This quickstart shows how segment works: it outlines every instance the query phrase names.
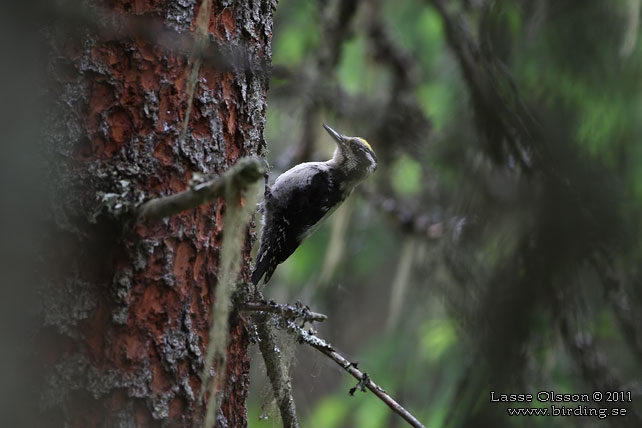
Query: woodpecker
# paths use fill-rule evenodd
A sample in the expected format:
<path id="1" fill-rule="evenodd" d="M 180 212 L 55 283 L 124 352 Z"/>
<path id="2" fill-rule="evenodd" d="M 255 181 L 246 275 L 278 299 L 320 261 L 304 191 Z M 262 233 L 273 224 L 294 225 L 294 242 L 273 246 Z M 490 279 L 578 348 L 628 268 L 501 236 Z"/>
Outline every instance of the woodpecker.
<path id="1" fill-rule="evenodd" d="M 308 162 L 300 164 L 281 174 L 267 192 L 262 206 L 263 216 L 263 223 L 255 270 L 252 275 L 252 282 L 256 285 L 264 276 L 264 284 L 268 282 L 278 265 L 286 260 L 307 237 L 350 195 L 356 186 L 374 172 L 377 166 L 377 160 L 373 150 L 365 139 L 358 137 L 349 137 L 341 134 L 324 124 L 323 126 L 335 141 L 337 146 L 331 159 L 324 162 Z"/>

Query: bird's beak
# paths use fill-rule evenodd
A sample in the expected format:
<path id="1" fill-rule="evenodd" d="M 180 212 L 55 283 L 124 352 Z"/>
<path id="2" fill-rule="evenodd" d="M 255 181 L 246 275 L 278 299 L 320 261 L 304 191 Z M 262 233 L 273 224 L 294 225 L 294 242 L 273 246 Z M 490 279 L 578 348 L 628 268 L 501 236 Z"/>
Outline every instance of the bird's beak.
<path id="1" fill-rule="evenodd" d="M 343 145 L 345 141 L 345 137 L 341 134 L 336 131 L 329 126 L 325 124 L 323 124 L 323 126 L 328 133 L 332 136 L 339 145 Z"/>

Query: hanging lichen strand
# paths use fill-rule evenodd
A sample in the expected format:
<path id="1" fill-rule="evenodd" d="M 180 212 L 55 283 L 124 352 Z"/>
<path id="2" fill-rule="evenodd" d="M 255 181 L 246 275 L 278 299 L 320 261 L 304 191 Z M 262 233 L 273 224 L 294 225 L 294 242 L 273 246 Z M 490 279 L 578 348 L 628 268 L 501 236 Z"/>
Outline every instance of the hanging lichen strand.
<path id="1" fill-rule="evenodd" d="M 205 428 L 211 428 L 215 426 L 216 417 L 224 397 L 226 377 L 227 349 L 230 338 L 228 326 L 232 304 L 231 300 L 232 294 L 236 288 L 242 261 L 243 246 L 246 240 L 246 232 L 252 215 L 255 211 L 258 187 L 256 184 L 249 187 L 246 193 L 245 200 L 241 201 L 239 189 L 232 188 L 230 185 L 226 186 L 226 210 L 224 222 L 224 235 L 220 253 L 218 279 L 212 310 L 212 324 L 209 334 L 209 340 L 202 379 L 208 380 L 211 366 L 213 369 L 213 380 L 206 411 Z M 203 397 L 208 383 L 204 382 L 201 388 L 201 397 Z"/>

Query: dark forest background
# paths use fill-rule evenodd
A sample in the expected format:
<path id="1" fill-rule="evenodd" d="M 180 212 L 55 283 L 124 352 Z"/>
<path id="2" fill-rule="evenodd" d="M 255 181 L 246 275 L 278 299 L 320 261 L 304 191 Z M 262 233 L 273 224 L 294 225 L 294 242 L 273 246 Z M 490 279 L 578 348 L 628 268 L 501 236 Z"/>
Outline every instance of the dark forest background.
<path id="1" fill-rule="evenodd" d="M 333 0 L 322 1 L 280 0 L 273 15 L 270 73 L 259 82 L 268 88 L 264 127 L 261 121 L 251 147 L 236 133 L 239 153 L 263 155 L 270 165 L 270 181 L 298 162 L 329 159 L 335 146 L 320 124 L 325 123 L 346 134 L 363 137 L 371 144 L 380 162 L 376 173 L 276 271 L 264 294 L 280 303 L 300 301 L 329 318 L 315 327 L 320 335 L 364 371 L 428 427 L 642 427 L 642 143 L 642 51 L 639 0 L 422 0 Z M 43 146 L 41 121 L 50 105 L 41 102 L 53 93 L 42 39 L 50 38 L 52 22 L 63 27 L 104 25 L 68 9 L 67 2 L 36 3 L 32 6 L 6 6 L 1 35 L 3 92 L 0 107 L 2 122 L 0 258 L 3 264 L 1 311 L 2 412 L 14 427 L 42 399 L 38 373 L 30 364 L 39 336 L 31 333 L 42 325 L 42 242 L 57 248 L 40 217 L 57 203 L 48 191 L 49 169 L 65 169 L 58 152 Z M 370 393 L 347 394 L 356 382 L 323 355 L 280 332 L 279 342 L 290 365 L 299 419 L 303 427 L 397 427 L 405 423 Z M 490 403 L 490 392 L 535 394 L 541 390 L 559 393 L 630 392 L 630 403 L 558 403 L 568 407 L 627 408 L 626 417 L 508 417 L 505 403 Z M 259 352 L 252 346 L 247 422 L 250 427 L 279 426 Z M 95 307 L 91 304 L 61 321 L 79 327 Z M 58 99 L 58 107 L 71 108 L 88 100 Z M 111 223 L 99 233 L 121 233 Z M 260 47 L 271 50 L 268 30 Z M 116 0 L 107 6 L 132 12 Z M 187 186 L 189 176 L 179 178 L 175 187 Z M 214 2 L 222 11 L 235 2 Z M 525 407 L 551 407 L 535 400 Z M 245 111 L 241 124 L 255 113 Z M 243 347 L 250 342 L 240 333 Z"/>
<path id="2" fill-rule="evenodd" d="M 274 51 L 266 134 L 274 176 L 299 161 L 328 159 L 334 146 L 319 124 L 324 121 L 348 134 L 365 137 L 377 153 L 380 165 L 374 177 L 279 269 L 267 292 L 279 300 L 302 300 L 330 317 L 318 331 L 353 359 L 428 426 L 640 426 L 640 364 L 642 360 L 640 209 L 642 198 L 641 91 L 640 4 L 636 1 L 368 1 L 306 2 L 282 0 L 275 16 Z M 354 382 L 312 350 L 297 348 L 293 376 L 298 408 L 309 426 L 400 427 L 395 417 L 370 394 L 351 398 L 346 393 Z M 604 420 L 597 418 L 507 417 L 505 404 L 490 403 L 489 390 L 506 393 L 632 391 L 628 416 Z M 584 403 L 594 407 L 610 407 L 605 403 Z M 536 401 L 528 406 L 550 406 Z M 575 408 L 578 403 L 559 403 Z"/>

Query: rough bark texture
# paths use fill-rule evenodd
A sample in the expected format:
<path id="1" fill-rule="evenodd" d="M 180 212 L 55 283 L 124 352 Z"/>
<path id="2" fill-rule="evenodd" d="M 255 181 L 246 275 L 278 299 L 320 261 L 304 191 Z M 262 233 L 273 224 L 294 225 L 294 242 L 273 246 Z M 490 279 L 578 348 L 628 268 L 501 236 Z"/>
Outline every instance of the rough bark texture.
<path id="1" fill-rule="evenodd" d="M 166 50 L 141 37 L 103 39 L 90 26 L 63 31 L 64 22 L 46 33 L 51 53 L 48 70 L 55 106 L 48 119 L 45 143 L 53 159 L 51 233 L 46 237 L 47 281 L 43 285 L 42 362 L 46 381 L 40 402 L 47 416 L 47 426 L 92 427 L 199 426 L 203 410 L 198 398 L 208 333 L 212 294 L 216 284 L 218 249 L 222 241 L 224 208 L 223 200 L 163 220 L 135 226 L 123 222 L 123 208 L 149 197 L 171 194 L 185 189 L 194 173 L 217 174 L 242 157 L 263 152 L 267 78 L 242 70 L 220 71 L 204 66 L 200 69 L 186 139 L 179 141 L 187 105 L 186 82 L 190 73 L 187 55 Z M 272 17 L 276 1 L 214 1 L 209 23 L 210 41 L 222 49 L 242 47 L 255 60 L 269 62 Z M 248 386 L 248 335 L 241 320 L 235 319 L 230 323 L 231 341 L 228 351 L 226 391 L 218 426 L 246 426 L 245 400 Z M 114 14 L 143 16 L 155 25 L 184 34 L 192 31 L 201 1 L 113 0 L 108 5 Z M 242 276 L 247 279 L 251 238 L 249 233 L 243 256 Z"/>

